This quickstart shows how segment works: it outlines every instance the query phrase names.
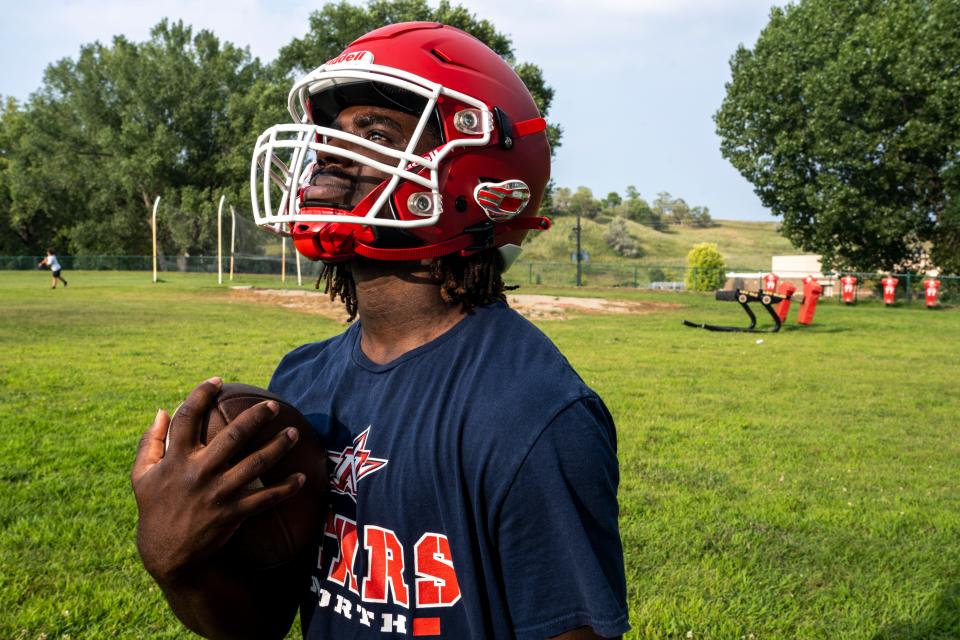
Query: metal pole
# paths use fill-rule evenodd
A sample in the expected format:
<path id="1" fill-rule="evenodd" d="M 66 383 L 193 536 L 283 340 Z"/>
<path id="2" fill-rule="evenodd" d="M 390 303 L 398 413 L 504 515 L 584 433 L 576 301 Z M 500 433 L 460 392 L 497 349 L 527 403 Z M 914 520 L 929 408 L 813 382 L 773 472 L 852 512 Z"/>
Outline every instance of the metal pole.
<path id="1" fill-rule="evenodd" d="M 229 276 L 230 281 L 233 281 L 234 277 L 235 244 L 236 219 L 234 207 L 231 204 L 231 214 L 232 218 L 231 235 L 230 255 Z"/>
<path id="2" fill-rule="evenodd" d="M 577 216 L 576 237 L 577 241 L 576 248 L 577 253 L 576 256 L 577 262 L 576 285 L 578 287 L 582 286 L 582 261 L 581 238 L 581 217 L 578 212 Z"/>
<path id="3" fill-rule="evenodd" d="M 152 264 L 153 275 L 152 280 L 155 284 L 158 280 L 157 273 L 157 213 L 160 200 L 160 196 L 157 196 L 154 204 L 152 218 L 152 243 L 153 247 Z"/>
<path id="4" fill-rule="evenodd" d="M 222 212 L 225 196 L 222 195 L 219 201 L 217 223 L 218 233 L 217 256 L 217 262 L 218 284 L 222 284 Z"/>
<path id="5" fill-rule="evenodd" d="M 282 237 L 281 267 L 281 281 L 285 283 L 286 275 L 286 237 Z"/>
<path id="6" fill-rule="evenodd" d="M 296 250 L 295 246 L 294 249 L 296 260 L 297 278 L 298 286 L 302 286 L 301 268 L 300 259 L 300 253 Z"/>

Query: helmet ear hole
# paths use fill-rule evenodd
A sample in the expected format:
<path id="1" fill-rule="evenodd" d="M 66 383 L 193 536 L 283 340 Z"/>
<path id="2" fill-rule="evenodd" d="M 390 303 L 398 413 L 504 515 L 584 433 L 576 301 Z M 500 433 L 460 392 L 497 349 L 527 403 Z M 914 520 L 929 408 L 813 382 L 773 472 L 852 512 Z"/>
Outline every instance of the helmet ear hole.
<path id="1" fill-rule="evenodd" d="M 454 206 L 457 211 L 462 213 L 467 210 L 467 200 L 464 195 L 459 195 L 455 200 Z"/>

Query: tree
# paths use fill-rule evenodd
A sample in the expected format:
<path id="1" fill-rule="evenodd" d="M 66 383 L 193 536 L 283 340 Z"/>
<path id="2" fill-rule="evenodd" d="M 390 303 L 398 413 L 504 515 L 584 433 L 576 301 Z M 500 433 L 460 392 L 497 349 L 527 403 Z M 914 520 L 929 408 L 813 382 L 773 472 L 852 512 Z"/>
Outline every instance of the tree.
<path id="1" fill-rule="evenodd" d="M 606 209 L 614 209 L 618 207 L 623 201 L 620 195 L 616 192 L 609 192 L 602 202 L 603 208 Z"/>
<path id="2" fill-rule="evenodd" d="M 683 198 L 673 198 L 669 192 L 659 192 L 653 204 L 653 208 L 662 221 L 682 226 L 686 223 L 691 222 L 691 211 L 689 206 Z"/>
<path id="3" fill-rule="evenodd" d="M 713 222 L 709 212 L 709 207 L 703 206 L 695 206 L 690 209 L 689 216 L 690 222 L 693 226 L 703 228 L 713 226 Z"/>
<path id="4" fill-rule="evenodd" d="M 672 214 L 673 198 L 669 192 L 659 192 L 656 199 L 653 201 L 652 206 L 655 212 L 662 217 L 668 220 Z"/>
<path id="5" fill-rule="evenodd" d="M 640 257 L 643 253 L 638 242 L 629 232 L 625 219 L 617 215 L 609 224 L 603 235 L 604 239 L 612 249 L 622 256 L 630 258 Z"/>
<path id="6" fill-rule="evenodd" d="M 29 137 L 26 133 L 26 115 L 14 99 L 8 97 L 3 104 L 3 110 L 0 114 L 0 252 L 13 255 L 39 253 L 39 243 L 34 236 L 35 228 L 29 216 L 22 213 L 27 207 L 22 205 L 15 207 L 18 195 L 25 200 L 30 194 L 29 189 L 20 189 L 20 195 L 16 192 L 23 183 L 24 177 L 20 171 L 18 159 L 25 144 L 29 142 Z"/>
<path id="7" fill-rule="evenodd" d="M 531 63 L 516 63 L 512 42 L 508 36 L 497 31 L 492 23 L 484 19 L 479 19 L 462 6 L 453 5 L 447 0 L 440 0 L 436 8 L 431 8 L 425 0 L 368 0 L 366 6 L 357 6 L 342 0 L 338 4 L 330 3 L 311 13 L 309 20 L 309 31 L 304 37 L 295 39 L 280 50 L 276 63 L 282 73 L 304 74 L 339 54 L 355 39 L 368 32 L 385 25 L 408 21 L 434 21 L 457 27 L 479 39 L 512 65 L 531 93 L 542 115 L 547 118 L 554 94 L 553 89 L 545 83 L 541 68 Z M 562 135 L 562 126 L 550 123 L 546 132 L 553 152 L 560 147 Z"/>
<path id="8" fill-rule="evenodd" d="M 220 41 L 209 31 L 194 32 L 189 26 L 163 21 L 153 28 L 149 41 L 137 44 L 118 35 L 109 47 L 98 42 L 83 46 L 77 59 L 63 59 L 47 68 L 43 85 L 21 112 L 4 112 L 3 127 L 19 131 L 11 147 L 6 169 L 10 196 L 10 227 L 26 250 L 36 251 L 50 243 L 72 253 L 147 253 L 150 249 L 149 222 L 155 197 L 162 194 L 164 202 L 175 204 L 203 193 L 210 200 L 202 214 L 212 219 L 215 196 L 227 193 L 233 202 L 243 202 L 248 190 L 249 153 L 257 133 L 253 126 L 258 110 L 245 98 L 264 76 L 259 62 L 251 60 L 248 51 Z M 158 221 L 161 249 L 165 252 L 209 252 L 215 245 L 214 224 L 201 223 L 199 236 L 186 228 L 197 228 L 194 222 L 161 215 Z"/>
<path id="9" fill-rule="evenodd" d="M 553 190 L 552 197 L 553 209 L 556 215 L 569 215 L 571 211 L 570 210 L 572 194 L 571 190 L 566 187 L 560 187 Z"/>
<path id="10" fill-rule="evenodd" d="M 553 178 L 550 178 L 546 186 L 539 206 L 538 215 L 552 219 L 558 214 L 555 208 L 554 198 L 555 186 Z"/>
<path id="11" fill-rule="evenodd" d="M 664 226 L 663 219 L 661 215 L 653 210 L 647 201 L 641 197 L 640 193 L 633 185 L 629 185 L 626 189 L 626 193 L 627 197 L 622 206 L 625 217 L 631 220 L 658 230 L 662 230 Z"/>
<path id="12" fill-rule="evenodd" d="M 960 4 L 952 0 L 803 0 L 783 8 L 773 7 L 768 24 L 752 50 L 740 47 L 731 59 L 732 78 L 724 100 L 715 117 L 723 154 L 753 185 L 762 203 L 783 219 L 782 231 L 798 248 L 820 253 L 827 268 L 890 269 L 915 265 L 926 253 L 943 269 L 960 271 L 960 78 L 956 71 L 960 53 Z"/>
<path id="13" fill-rule="evenodd" d="M 725 262 L 722 255 L 719 251 L 716 244 L 710 243 L 701 243 L 693 246 L 687 256 L 687 270 L 685 278 L 685 285 L 687 289 L 695 291 L 712 291 L 722 287 L 726 279 L 726 271 Z"/>
<path id="14" fill-rule="evenodd" d="M 596 200 L 593 195 L 592 190 L 581 185 L 577 190 L 570 198 L 568 208 L 568 212 L 572 215 L 580 215 L 587 218 L 594 219 L 600 212 L 602 207 L 600 201 Z"/>
<path id="15" fill-rule="evenodd" d="M 682 226 L 686 223 L 690 223 L 690 208 L 684 199 L 680 198 L 672 200 L 670 207 L 670 214 L 669 219 L 672 224 L 676 224 Z"/>

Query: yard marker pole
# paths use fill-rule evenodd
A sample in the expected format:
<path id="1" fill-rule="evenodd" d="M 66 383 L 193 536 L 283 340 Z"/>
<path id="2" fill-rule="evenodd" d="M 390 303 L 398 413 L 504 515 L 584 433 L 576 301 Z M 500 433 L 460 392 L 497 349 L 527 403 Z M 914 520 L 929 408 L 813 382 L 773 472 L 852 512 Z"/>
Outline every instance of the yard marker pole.
<path id="1" fill-rule="evenodd" d="M 217 222 L 218 234 L 217 257 L 217 262 L 218 284 L 222 284 L 222 212 L 225 196 L 221 195 L 218 207 L 218 215 Z"/>
<path id="2" fill-rule="evenodd" d="M 230 271 L 229 278 L 232 282 L 234 278 L 234 265 L 235 243 L 236 218 L 235 213 L 235 209 L 231 204 L 231 211 L 232 221 L 231 234 L 230 257 Z"/>
<path id="3" fill-rule="evenodd" d="M 286 275 L 286 237 L 282 237 L 281 267 L 281 281 L 285 283 Z"/>
<path id="4" fill-rule="evenodd" d="M 153 249 L 152 264 L 153 276 L 152 280 L 155 284 L 158 280 L 157 275 L 157 211 L 160 200 L 160 196 L 157 196 L 154 204 L 152 218 L 152 243 Z"/>
<path id="5" fill-rule="evenodd" d="M 298 286 L 302 286 L 301 266 L 300 259 L 300 253 L 295 249 L 296 262 L 297 276 Z"/>

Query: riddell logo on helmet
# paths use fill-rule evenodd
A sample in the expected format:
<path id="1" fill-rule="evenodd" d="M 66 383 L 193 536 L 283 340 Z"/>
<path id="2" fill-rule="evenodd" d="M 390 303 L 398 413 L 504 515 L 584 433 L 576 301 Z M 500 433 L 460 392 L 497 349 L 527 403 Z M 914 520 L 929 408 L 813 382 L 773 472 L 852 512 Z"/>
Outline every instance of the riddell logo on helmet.
<path id="1" fill-rule="evenodd" d="M 330 66 L 349 63 L 352 64 L 369 64 L 373 63 L 374 57 L 372 53 L 368 51 L 355 51 L 357 52 L 344 53 L 328 61 L 324 66 Z"/>

